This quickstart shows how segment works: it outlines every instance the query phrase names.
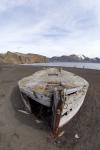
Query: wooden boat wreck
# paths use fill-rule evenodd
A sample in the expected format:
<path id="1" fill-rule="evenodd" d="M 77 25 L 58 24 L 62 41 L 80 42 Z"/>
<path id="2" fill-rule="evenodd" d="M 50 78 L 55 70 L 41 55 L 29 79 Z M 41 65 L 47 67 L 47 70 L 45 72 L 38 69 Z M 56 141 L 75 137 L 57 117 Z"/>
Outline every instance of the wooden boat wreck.
<path id="1" fill-rule="evenodd" d="M 35 73 L 32 75 L 24 78 L 18 82 L 18 85 L 21 93 L 22 99 L 24 103 L 26 111 L 27 111 L 30 113 L 32 113 L 32 108 L 34 108 L 34 103 L 32 103 L 33 101 L 39 104 L 40 106 L 40 108 L 38 110 L 39 116 L 46 115 L 49 120 L 49 121 L 54 137 L 57 137 L 59 134 L 60 128 L 61 128 L 73 118 L 73 117 L 78 111 L 82 105 L 87 92 L 88 87 L 89 85 L 87 81 L 79 76 L 76 75 L 70 72 L 68 72 L 60 68 L 47 68 L 49 69 L 44 69 Z M 43 108 L 45 108 L 45 113 L 43 113 Z M 36 105 L 35 108 L 36 110 Z"/>

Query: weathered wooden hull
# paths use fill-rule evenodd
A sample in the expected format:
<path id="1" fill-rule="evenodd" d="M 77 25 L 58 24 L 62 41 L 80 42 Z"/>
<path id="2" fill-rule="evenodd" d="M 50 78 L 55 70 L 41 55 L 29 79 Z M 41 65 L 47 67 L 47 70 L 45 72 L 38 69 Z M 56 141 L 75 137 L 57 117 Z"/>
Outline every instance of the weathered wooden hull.
<path id="1" fill-rule="evenodd" d="M 20 90 L 22 94 L 23 99 L 22 97 L 24 103 L 27 108 L 27 109 L 30 113 L 31 111 L 29 104 L 27 99 L 26 101 L 26 96 L 39 103 L 49 108 L 51 107 L 52 109 L 52 127 L 55 132 L 57 132 L 59 128 L 66 124 L 78 111 L 82 105 L 84 101 L 84 99 L 86 95 L 89 84 L 88 83 L 86 80 L 74 74 L 60 69 L 54 68 L 50 68 L 48 69 L 39 71 L 32 75 L 28 77 L 26 77 L 19 81 L 18 84 Z M 59 94 L 60 92 L 60 96 Z"/>

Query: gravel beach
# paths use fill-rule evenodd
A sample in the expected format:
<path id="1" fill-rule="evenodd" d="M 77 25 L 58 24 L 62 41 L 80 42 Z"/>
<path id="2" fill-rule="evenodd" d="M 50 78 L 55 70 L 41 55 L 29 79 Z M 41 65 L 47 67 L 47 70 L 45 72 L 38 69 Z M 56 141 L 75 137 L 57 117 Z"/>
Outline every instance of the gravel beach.
<path id="1" fill-rule="evenodd" d="M 35 114 L 28 115 L 30 114 L 23 114 L 17 111 L 19 109 L 23 107 L 21 100 L 20 93 L 18 88 L 17 83 L 20 79 L 33 73 L 43 68 L 43 67 L 32 66 L 14 65 L 9 65 L 1 64 L 0 67 L 0 150 L 60 150 L 58 149 L 67 150 L 99 150 L 100 148 L 100 71 L 93 70 L 89 69 L 67 68 L 64 68 L 64 69 L 74 73 L 86 79 L 89 83 L 89 87 L 84 103 L 79 111 L 75 117 L 67 124 L 64 126 L 65 133 L 58 141 L 54 141 L 51 137 L 50 132 L 50 130 L 48 126 L 42 122 L 38 123 L 36 120 L 37 118 L 33 115 Z M 77 136 L 78 134 L 78 138 L 76 138 Z"/>

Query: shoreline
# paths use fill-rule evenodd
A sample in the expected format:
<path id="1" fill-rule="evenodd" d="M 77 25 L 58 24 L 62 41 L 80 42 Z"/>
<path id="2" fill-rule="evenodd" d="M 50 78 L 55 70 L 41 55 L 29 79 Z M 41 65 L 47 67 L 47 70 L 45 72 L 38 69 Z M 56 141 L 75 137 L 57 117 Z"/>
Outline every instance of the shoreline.
<path id="1" fill-rule="evenodd" d="M 100 63 L 88 63 L 84 62 L 86 63 L 82 62 L 51 62 L 49 63 L 40 63 L 26 64 L 21 64 L 19 65 L 26 66 L 39 66 L 44 67 L 42 66 L 47 67 L 68 67 L 71 68 L 69 67 L 74 68 L 87 69 L 100 70 Z"/>

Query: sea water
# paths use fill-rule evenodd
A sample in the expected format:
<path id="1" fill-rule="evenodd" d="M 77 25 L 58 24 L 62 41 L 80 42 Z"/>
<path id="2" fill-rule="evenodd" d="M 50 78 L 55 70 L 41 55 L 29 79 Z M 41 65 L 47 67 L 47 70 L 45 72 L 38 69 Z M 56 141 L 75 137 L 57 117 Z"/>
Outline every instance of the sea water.
<path id="1" fill-rule="evenodd" d="M 83 69 L 87 68 L 85 69 L 91 69 L 100 70 L 100 63 L 88 63 L 74 62 L 55 62 L 57 63 L 54 62 L 52 63 L 40 63 L 26 64 L 28 65 L 41 66 L 49 66 L 53 67 L 54 66 L 66 67 L 70 67 L 81 68 L 85 68 Z M 25 63 L 24 65 L 26 65 Z"/>

